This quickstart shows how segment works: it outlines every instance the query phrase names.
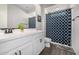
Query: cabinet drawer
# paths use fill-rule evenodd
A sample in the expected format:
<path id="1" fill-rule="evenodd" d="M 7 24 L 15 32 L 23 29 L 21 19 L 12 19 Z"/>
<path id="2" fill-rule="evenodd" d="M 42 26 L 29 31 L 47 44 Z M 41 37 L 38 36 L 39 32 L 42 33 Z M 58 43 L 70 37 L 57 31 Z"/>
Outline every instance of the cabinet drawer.
<path id="1" fill-rule="evenodd" d="M 15 49 L 10 51 L 6 53 L 3 54 L 5 55 L 19 55 L 18 49 L 17 48 Z"/>
<path id="2" fill-rule="evenodd" d="M 27 43 L 15 49 L 10 51 L 7 53 L 4 54 L 9 55 L 32 55 L 32 43 L 30 42 L 31 43 Z"/>

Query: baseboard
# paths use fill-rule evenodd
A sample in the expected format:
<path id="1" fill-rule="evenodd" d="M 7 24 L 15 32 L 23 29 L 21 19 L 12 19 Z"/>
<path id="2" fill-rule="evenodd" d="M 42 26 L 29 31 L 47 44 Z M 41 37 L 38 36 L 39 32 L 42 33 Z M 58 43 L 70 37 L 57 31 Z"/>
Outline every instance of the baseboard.
<path id="1" fill-rule="evenodd" d="M 51 42 L 51 44 L 54 44 L 67 47 L 72 48 L 71 46 L 66 45 L 54 42 Z"/>

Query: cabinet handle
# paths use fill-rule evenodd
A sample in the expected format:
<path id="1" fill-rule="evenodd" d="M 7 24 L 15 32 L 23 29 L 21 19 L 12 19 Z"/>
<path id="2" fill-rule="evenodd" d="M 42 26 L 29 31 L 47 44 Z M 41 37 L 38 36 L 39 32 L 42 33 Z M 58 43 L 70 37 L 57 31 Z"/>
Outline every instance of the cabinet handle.
<path id="1" fill-rule="evenodd" d="M 40 42 L 42 42 L 42 39 L 40 39 Z"/>
<path id="2" fill-rule="evenodd" d="M 16 55 L 17 55 L 16 51 L 15 54 Z"/>
<path id="3" fill-rule="evenodd" d="M 21 55 L 21 50 L 19 50 L 19 55 Z"/>

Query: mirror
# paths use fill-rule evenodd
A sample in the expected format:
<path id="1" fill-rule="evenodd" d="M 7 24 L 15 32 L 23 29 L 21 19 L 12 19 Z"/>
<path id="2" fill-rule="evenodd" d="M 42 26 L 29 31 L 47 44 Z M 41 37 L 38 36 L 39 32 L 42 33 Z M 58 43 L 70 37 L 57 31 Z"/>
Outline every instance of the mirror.
<path id="1" fill-rule="evenodd" d="M 33 17 L 37 17 L 36 13 L 36 9 L 34 8 L 36 8 L 34 4 L 0 4 L 0 28 L 17 28 L 18 24 L 20 23 L 24 23 L 25 24 L 25 28 L 36 28 L 36 18 Z"/>
<path id="2" fill-rule="evenodd" d="M 37 15 L 41 15 L 41 10 L 40 5 L 30 4 L 0 4 L 0 28 L 12 28 L 16 29 L 18 25 L 18 24 L 23 23 L 25 24 L 25 29 L 30 28 L 39 28 L 41 24 L 40 25 L 41 21 L 41 17 Z"/>

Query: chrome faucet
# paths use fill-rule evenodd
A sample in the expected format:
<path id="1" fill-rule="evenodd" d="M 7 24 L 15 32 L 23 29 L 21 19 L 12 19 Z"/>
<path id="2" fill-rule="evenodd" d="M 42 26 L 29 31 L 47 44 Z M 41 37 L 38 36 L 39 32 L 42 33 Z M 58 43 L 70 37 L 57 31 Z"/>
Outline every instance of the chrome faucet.
<path id="1" fill-rule="evenodd" d="M 12 29 L 11 28 L 7 28 L 6 30 L 5 28 L 5 33 L 12 33 Z"/>

